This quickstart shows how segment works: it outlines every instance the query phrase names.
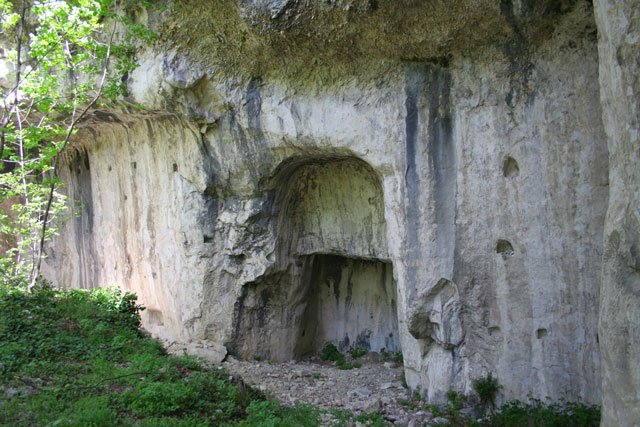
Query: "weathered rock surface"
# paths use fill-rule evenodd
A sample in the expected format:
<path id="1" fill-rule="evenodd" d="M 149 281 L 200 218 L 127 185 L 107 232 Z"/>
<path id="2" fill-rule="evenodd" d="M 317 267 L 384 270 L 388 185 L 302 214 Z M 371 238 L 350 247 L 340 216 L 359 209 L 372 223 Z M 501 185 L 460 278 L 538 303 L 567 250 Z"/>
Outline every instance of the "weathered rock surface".
<path id="1" fill-rule="evenodd" d="M 598 3 L 600 66 L 594 13 L 588 1 L 424 2 L 359 2 L 221 1 L 217 8 L 186 1 L 171 3 L 170 12 L 148 17 L 165 41 L 140 54 L 140 66 L 129 78 L 132 97 L 152 109 L 166 109 L 174 113 L 123 114 L 96 112 L 67 153 L 63 178 L 78 212 L 49 250 L 49 277 L 58 283 L 85 287 L 116 283 L 139 294 L 146 307 L 145 326 L 155 334 L 178 341 L 222 344 L 233 356 L 285 360 L 319 349 L 327 339 L 345 347 L 356 344 L 376 350 L 401 348 L 408 384 L 436 402 L 451 388 L 468 393 L 473 379 L 492 371 L 504 386 L 502 398 L 565 397 L 596 403 L 601 401 L 598 307 L 601 279 L 605 280 L 599 337 L 607 343 L 605 380 L 615 382 L 624 377 L 626 396 L 638 396 L 637 357 L 621 350 L 637 342 L 634 284 L 637 277 L 637 176 L 636 41 L 623 35 L 634 29 L 633 1 Z M 612 420 L 632 414 L 633 397 L 604 415 Z"/>
<path id="2" fill-rule="evenodd" d="M 601 289 L 599 334 L 602 352 L 603 376 L 603 413 L 602 422 L 603 426 L 640 425 L 640 181 L 640 74 L 638 70 L 640 63 L 640 2 L 599 0 L 596 4 L 596 15 L 599 31 L 600 80 L 604 124 L 608 139 L 610 166 L 610 195 L 604 234 L 603 279 Z"/>

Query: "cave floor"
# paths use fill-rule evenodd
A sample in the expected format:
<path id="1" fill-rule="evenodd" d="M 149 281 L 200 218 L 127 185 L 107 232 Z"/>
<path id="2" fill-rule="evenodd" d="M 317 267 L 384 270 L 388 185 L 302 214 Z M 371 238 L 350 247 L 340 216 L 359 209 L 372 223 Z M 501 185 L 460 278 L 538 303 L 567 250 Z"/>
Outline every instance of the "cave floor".
<path id="1" fill-rule="evenodd" d="M 402 425 L 419 425 L 434 418 L 429 411 L 411 409 L 399 402 L 411 399 L 411 392 L 403 386 L 403 367 L 398 363 L 380 360 L 376 354 L 370 354 L 357 360 L 363 365 L 359 368 L 350 370 L 339 370 L 333 363 L 323 362 L 317 358 L 301 361 L 278 363 L 270 361 L 243 361 L 228 357 L 224 365 L 229 372 L 279 400 L 285 405 L 302 404 L 313 404 L 324 410 L 348 410 L 356 414 L 377 412 L 393 424 Z M 322 415 L 323 425 L 333 425 L 332 416 L 327 412 Z"/>

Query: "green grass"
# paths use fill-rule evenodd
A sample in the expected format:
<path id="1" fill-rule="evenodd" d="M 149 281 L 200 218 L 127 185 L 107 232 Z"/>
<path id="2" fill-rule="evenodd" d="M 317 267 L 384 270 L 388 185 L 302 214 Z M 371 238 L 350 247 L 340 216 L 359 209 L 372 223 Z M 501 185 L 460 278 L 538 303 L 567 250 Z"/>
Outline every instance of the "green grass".
<path id="1" fill-rule="evenodd" d="M 122 296 L 116 290 L 62 291 L 45 288 L 31 294 L 15 289 L 0 288 L 0 424 L 15 426 L 47 425 L 64 426 L 219 426 L 315 426 L 319 424 L 319 411 L 313 407 L 300 405 L 288 409 L 266 398 L 261 392 L 231 380 L 229 374 L 217 366 L 208 366 L 195 358 L 168 356 L 157 342 L 143 336 L 139 331 L 139 307 L 134 296 L 129 294 Z"/>

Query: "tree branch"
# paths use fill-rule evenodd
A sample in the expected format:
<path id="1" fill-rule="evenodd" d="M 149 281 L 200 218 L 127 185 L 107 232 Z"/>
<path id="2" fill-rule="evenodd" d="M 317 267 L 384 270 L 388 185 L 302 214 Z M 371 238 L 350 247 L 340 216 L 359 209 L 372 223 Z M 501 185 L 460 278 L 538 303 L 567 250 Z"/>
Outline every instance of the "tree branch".
<path id="1" fill-rule="evenodd" d="M 105 57 L 105 62 L 100 82 L 98 86 L 96 94 L 90 102 L 85 107 L 78 116 L 75 116 L 76 109 L 74 105 L 74 114 L 67 130 L 65 137 L 61 146 L 53 161 L 53 168 L 52 173 L 55 178 L 57 175 L 59 154 L 66 148 L 77 125 L 93 107 L 102 95 L 108 74 L 112 47 L 117 25 L 117 21 L 115 19 L 110 36 Z M 43 217 L 42 226 L 40 233 L 36 261 L 33 266 L 31 274 L 31 279 L 29 287 L 29 291 L 33 289 L 40 274 L 46 236 L 51 209 L 55 193 L 56 181 L 52 180 L 50 186 L 47 202 Z M 118 0 L 114 1 L 114 13 L 117 13 Z"/>

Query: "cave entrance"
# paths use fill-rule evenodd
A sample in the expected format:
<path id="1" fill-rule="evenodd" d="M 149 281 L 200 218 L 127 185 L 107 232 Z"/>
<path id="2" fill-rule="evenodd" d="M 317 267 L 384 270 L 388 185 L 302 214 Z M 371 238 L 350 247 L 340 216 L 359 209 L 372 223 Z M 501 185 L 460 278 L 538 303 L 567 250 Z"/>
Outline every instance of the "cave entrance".
<path id="1" fill-rule="evenodd" d="M 326 343 L 333 343 L 343 352 L 356 347 L 377 351 L 385 350 L 394 353 L 400 349 L 398 333 L 396 297 L 396 290 L 391 263 L 377 260 L 366 260 L 333 255 L 316 254 L 310 256 L 306 263 L 308 270 L 303 276 L 309 287 L 305 312 L 301 319 L 301 330 L 295 350 L 297 356 L 319 352 Z"/>
<path id="2" fill-rule="evenodd" d="M 396 286 L 393 277 L 393 269 L 388 255 L 383 194 L 379 178 L 367 163 L 352 157 L 302 157 L 283 162 L 274 176 L 274 202 L 271 216 L 277 237 L 274 266 L 255 281 L 245 285 L 236 306 L 235 337 L 228 346 L 231 352 L 245 358 L 258 357 L 275 360 L 291 360 L 319 351 L 326 343 L 332 343 L 344 351 L 352 347 L 362 347 L 372 351 L 399 351 Z"/>

